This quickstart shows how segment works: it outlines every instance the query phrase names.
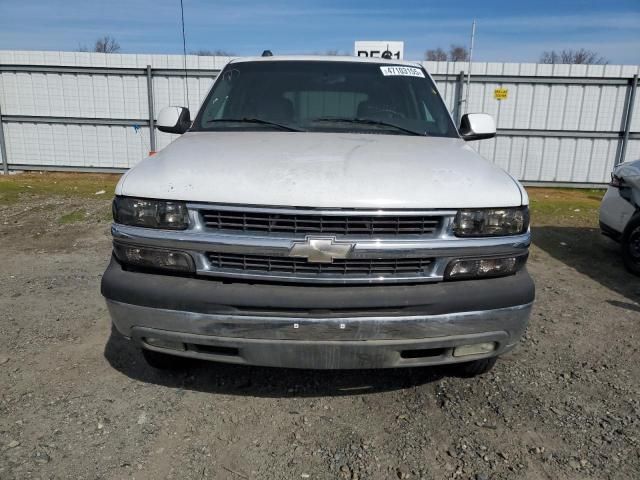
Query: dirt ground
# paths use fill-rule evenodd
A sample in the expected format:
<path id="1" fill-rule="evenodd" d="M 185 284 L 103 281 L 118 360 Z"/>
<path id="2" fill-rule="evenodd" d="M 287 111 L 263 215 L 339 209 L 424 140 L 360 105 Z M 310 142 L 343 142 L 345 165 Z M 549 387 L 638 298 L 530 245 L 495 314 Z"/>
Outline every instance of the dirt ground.
<path id="1" fill-rule="evenodd" d="M 99 292 L 100 278 L 110 256 L 109 213 L 113 179 L 90 177 L 78 191 L 61 182 L 60 188 L 44 189 L 55 177 L 27 177 L 0 181 L 0 479 L 26 478 L 141 479 L 370 479 L 640 479 L 640 355 L 638 349 L 640 325 L 640 280 L 624 271 L 616 245 L 598 234 L 595 213 L 601 193 L 532 190 L 534 244 L 528 266 L 537 284 L 537 300 L 528 333 L 517 349 L 502 358 L 491 373 L 472 379 L 457 378 L 446 368 L 340 372 L 287 370 L 195 363 L 182 373 L 167 374 L 149 368 L 138 351 L 111 331 L 108 314 Z"/>

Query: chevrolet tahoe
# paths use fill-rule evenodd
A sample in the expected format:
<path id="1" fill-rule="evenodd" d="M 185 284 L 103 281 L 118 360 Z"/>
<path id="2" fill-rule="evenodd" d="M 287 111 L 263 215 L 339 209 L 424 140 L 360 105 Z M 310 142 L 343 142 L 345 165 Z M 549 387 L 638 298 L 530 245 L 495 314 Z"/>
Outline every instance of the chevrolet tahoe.
<path id="1" fill-rule="evenodd" d="M 231 60 L 219 74 L 194 119 L 185 107 L 167 107 L 158 114 L 157 129 L 181 135 L 165 148 L 132 167 L 119 181 L 113 205 L 113 254 L 101 284 L 115 329 L 140 347 L 150 365 L 165 369 L 176 365 L 180 357 L 265 366 L 319 369 L 389 368 L 454 364 L 466 376 L 488 372 L 498 357 L 516 346 L 525 331 L 534 299 L 534 285 L 526 267 L 530 239 L 528 197 L 520 182 L 482 157 L 466 142 L 492 138 L 496 132 L 492 116 L 466 113 L 456 127 L 431 77 L 421 64 L 381 58 L 270 56 Z"/>

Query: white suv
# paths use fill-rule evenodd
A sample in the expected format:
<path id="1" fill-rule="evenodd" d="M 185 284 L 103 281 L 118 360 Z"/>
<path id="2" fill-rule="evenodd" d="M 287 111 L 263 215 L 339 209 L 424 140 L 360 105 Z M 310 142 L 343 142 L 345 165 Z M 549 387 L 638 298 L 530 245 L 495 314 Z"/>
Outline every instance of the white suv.
<path id="1" fill-rule="evenodd" d="M 187 108 L 169 107 L 160 113 L 157 124 L 161 131 L 184 134 L 155 156 L 143 160 L 120 179 L 114 200 L 113 255 L 101 287 L 117 330 L 141 346 L 146 359 L 155 367 L 174 367 L 177 356 L 236 363 L 301 368 L 383 368 L 457 363 L 465 374 L 479 374 L 491 368 L 497 356 L 515 347 L 525 330 L 534 298 L 534 285 L 525 267 L 530 243 L 528 197 L 520 183 L 504 171 L 479 156 L 465 141 L 494 137 L 496 128 L 490 115 L 466 114 L 457 129 L 431 78 L 421 65 L 391 60 L 338 57 L 261 57 L 234 60 L 223 69 L 193 121 Z"/>

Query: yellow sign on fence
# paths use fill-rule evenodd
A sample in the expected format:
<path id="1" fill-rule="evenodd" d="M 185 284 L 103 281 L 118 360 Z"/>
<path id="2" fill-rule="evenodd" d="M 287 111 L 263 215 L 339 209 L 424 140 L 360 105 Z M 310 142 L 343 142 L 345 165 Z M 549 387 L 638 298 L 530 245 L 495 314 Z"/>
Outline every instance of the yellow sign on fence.
<path id="1" fill-rule="evenodd" d="M 494 91 L 494 98 L 497 100 L 506 100 L 508 97 L 508 89 L 506 88 L 496 88 Z"/>

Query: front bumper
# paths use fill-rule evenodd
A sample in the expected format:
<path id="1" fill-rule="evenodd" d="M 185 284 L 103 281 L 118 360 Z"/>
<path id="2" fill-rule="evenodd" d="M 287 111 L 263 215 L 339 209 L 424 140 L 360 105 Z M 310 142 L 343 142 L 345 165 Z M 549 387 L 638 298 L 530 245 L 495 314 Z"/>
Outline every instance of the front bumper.
<path id="1" fill-rule="evenodd" d="M 534 286 L 526 270 L 504 278 L 416 285 L 311 287 L 307 286 L 233 283 L 126 271 L 113 259 L 103 278 L 102 289 L 114 324 L 118 331 L 144 348 L 181 356 L 233 363 L 282 367 L 333 369 L 379 368 L 431 365 L 468 361 L 502 354 L 514 347 L 526 328 L 534 296 Z M 495 349 L 489 353 L 458 357 L 453 355 L 456 346 L 493 342 Z M 178 349 L 165 347 L 171 344 L 178 345 Z"/>

